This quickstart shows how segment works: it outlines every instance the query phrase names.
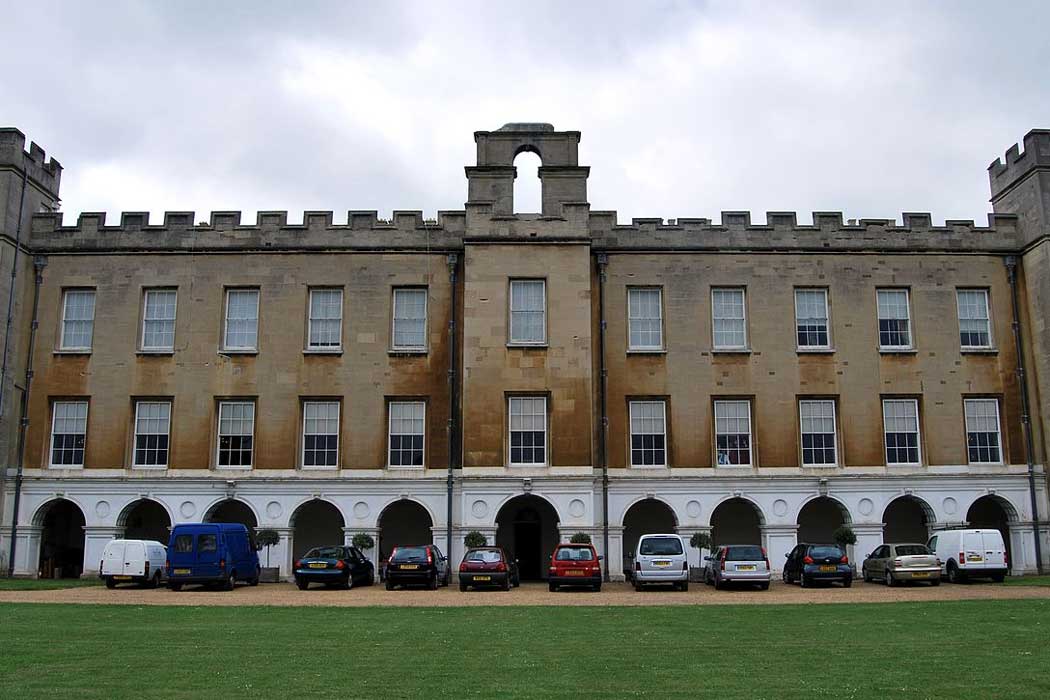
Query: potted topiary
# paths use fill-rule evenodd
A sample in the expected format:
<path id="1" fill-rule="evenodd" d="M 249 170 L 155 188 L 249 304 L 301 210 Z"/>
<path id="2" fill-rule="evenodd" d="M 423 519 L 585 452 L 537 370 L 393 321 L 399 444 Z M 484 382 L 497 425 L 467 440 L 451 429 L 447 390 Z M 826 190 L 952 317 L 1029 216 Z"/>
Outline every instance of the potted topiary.
<path id="1" fill-rule="evenodd" d="M 351 539 L 351 544 L 359 550 L 363 552 L 369 557 L 368 552 L 375 547 L 375 541 L 372 536 L 367 533 L 356 533 Z"/>
<path id="2" fill-rule="evenodd" d="M 465 547 L 469 549 L 487 546 L 487 537 L 482 533 L 476 530 L 472 530 L 465 535 L 463 540 Z"/>
<path id="3" fill-rule="evenodd" d="M 575 532 L 570 538 L 570 543 L 575 544 L 591 544 L 592 541 L 590 535 L 584 532 Z"/>
<path id="4" fill-rule="evenodd" d="M 690 546 L 699 550 L 699 557 L 700 567 L 690 567 L 690 581 L 699 582 L 703 582 L 704 558 L 704 551 L 712 549 L 712 538 L 709 532 L 705 531 L 696 531 L 690 538 Z"/>
<path id="5" fill-rule="evenodd" d="M 255 536 L 257 550 L 266 549 L 266 566 L 260 568 L 260 581 L 267 583 L 275 583 L 279 581 L 279 567 L 271 567 L 269 560 L 269 548 L 279 543 L 280 539 L 279 533 L 272 529 L 264 529 L 258 531 Z"/>
<path id="6" fill-rule="evenodd" d="M 834 531 L 833 538 L 837 544 L 846 549 L 854 576 L 856 576 L 856 567 L 853 555 L 853 546 L 857 541 L 856 535 L 849 525 L 842 525 Z"/>

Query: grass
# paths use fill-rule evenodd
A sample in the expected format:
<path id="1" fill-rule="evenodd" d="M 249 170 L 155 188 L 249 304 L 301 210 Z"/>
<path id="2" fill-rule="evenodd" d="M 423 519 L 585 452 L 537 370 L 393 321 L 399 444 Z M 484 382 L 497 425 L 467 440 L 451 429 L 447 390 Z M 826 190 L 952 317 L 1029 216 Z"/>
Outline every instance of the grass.
<path id="1" fill-rule="evenodd" d="M 0 591 L 13 591 L 48 590 L 66 589 L 76 587 L 95 586 L 103 585 L 99 578 L 75 579 L 40 579 L 18 578 L 0 578 Z"/>
<path id="2" fill-rule="evenodd" d="M 660 697 L 777 698 L 1050 698 L 1050 600 L 1006 600 L 811 606 L 395 608 L 160 607 L 15 604 L 0 605 L 4 663 L 0 665 L 0 698 L 141 698 L 147 686 L 150 694 L 173 699 L 226 696 L 523 698 Z"/>
<path id="3" fill-rule="evenodd" d="M 1045 587 L 1050 586 L 1050 576 L 1025 576 L 1007 577 L 1004 582 L 1006 585 L 1015 586 L 1038 586 Z"/>

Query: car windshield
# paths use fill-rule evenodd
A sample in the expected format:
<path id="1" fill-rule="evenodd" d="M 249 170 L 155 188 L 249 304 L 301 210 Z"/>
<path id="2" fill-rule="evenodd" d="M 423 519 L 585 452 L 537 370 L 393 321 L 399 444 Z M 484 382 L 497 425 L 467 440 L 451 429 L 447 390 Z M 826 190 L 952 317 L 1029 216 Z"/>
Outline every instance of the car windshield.
<path id="1" fill-rule="evenodd" d="M 465 558 L 466 561 L 488 563 L 497 563 L 502 561 L 502 553 L 498 550 L 473 550 L 468 552 Z"/>
<path id="2" fill-rule="evenodd" d="M 304 558 L 340 559 L 345 558 L 345 553 L 342 547 L 331 546 L 329 547 L 321 547 L 312 549 L 308 551 Z"/>
<path id="3" fill-rule="evenodd" d="M 930 549 L 923 545 L 898 545 L 895 548 L 896 556 L 931 555 Z"/>
<path id="4" fill-rule="evenodd" d="M 683 553 L 683 547 L 680 539 L 676 537 L 652 537 L 643 539 L 639 547 L 639 555 L 656 556 L 679 555 Z"/>
<path id="5" fill-rule="evenodd" d="M 836 546 L 830 545 L 824 546 L 814 546 L 810 548 L 809 555 L 814 558 L 841 558 L 844 554 L 843 550 Z"/>
<path id="6" fill-rule="evenodd" d="M 727 548 L 725 560 L 730 561 L 761 561 L 765 559 L 762 550 L 759 546 L 732 546 Z"/>
<path id="7" fill-rule="evenodd" d="M 391 561 L 409 561 L 426 559 L 427 553 L 425 547 L 397 547 L 391 557 Z"/>
<path id="8" fill-rule="evenodd" d="M 559 549 L 555 557 L 557 561 L 587 561 L 593 558 L 590 548 L 584 547 L 565 547 Z"/>

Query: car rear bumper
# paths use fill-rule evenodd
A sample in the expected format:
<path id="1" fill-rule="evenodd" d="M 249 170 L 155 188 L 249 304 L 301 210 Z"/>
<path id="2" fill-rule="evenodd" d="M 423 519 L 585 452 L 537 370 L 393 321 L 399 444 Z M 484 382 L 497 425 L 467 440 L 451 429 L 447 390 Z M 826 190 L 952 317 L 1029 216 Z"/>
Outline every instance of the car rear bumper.
<path id="1" fill-rule="evenodd" d="M 147 575 L 106 574 L 100 574 L 99 578 L 104 581 L 111 579 L 118 583 L 143 583 L 148 582 L 152 579 Z"/>
<path id="2" fill-rule="evenodd" d="M 388 568 L 386 574 L 386 580 L 393 584 L 422 584 L 427 582 L 436 575 L 435 569 L 403 570 L 396 570 Z"/>
<path id="3" fill-rule="evenodd" d="M 602 582 L 602 578 L 600 573 L 590 576 L 559 576 L 551 575 L 548 579 L 549 584 L 560 586 L 600 586 Z"/>
<path id="4" fill-rule="evenodd" d="M 726 582 L 757 583 L 770 582 L 772 574 L 768 571 L 726 571 L 717 572 L 716 577 L 722 581 Z"/>
<path id="5" fill-rule="evenodd" d="M 989 577 L 1002 575 L 1005 576 L 1008 572 L 1008 568 L 998 567 L 987 567 L 968 565 L 962 565 L 958 567 L 959 571 L 970 577 Z"/>
<path id="6" fill-rule="evenodd" d="M 349 575 L 349 570 L 329 569 L 324 570 L 316 569 L 296 569 L 293 574 L 297 580 L 301 580 L 320 583 L 325 582 L 333 582 L 346 579 Z"/>
<path id="7" fill-rule="evenodd" d="M 820 570 L 820 565 L 807 565 L 803 570 L 803 575 L 809 580 L 843 581 L 852 579 L 852 569 L 847 565 L 841 565 L 837 566 L 835 571 L 832 572 Z"/>
<path id="8" fill-rule="evenodd" d="M 939 579 L 941 572 L 940 567 L 911 568 L 891 569 L 892 576 L 897 580 L 906 581 L 913 580 L 918 581 Z"/>
<path id="9" fill-rule="evenodd" d="M 510 575 L 506 572 L 493 572 L 489 573 L 477 572 L 460 572 L 458 575 L 460 583 L 469 586 L 504 586 Z M 483 580 L 477 580 L 480 576 Z"/>
<path id="10" fill-rule="evenodd" d="M 686 581 L 688 580 L 688 571 L 680 569 L 673 570 L 651 570 L 633 571 L 632 576 L 633 580 L 640 583 L 672 583 Z"/>

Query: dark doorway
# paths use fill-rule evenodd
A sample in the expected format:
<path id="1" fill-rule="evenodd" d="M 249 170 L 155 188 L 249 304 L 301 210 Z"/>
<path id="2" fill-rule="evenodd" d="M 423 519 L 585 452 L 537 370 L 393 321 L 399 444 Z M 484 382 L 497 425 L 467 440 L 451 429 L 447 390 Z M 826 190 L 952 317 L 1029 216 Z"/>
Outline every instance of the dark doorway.
<path id="1" fill-rule="evenodd" d="M 559 540 L 557 511 L 544 499 L 530 494 L 513 498 L 502 507 L 497 517 L 496 545 L 504 549 L 508 556 L 518 561 L 521 580 L 541 580 L 546 578 L 548 564 L 554 548 Z"/>
<path id="2" fill-rule="evenodd" d="M 883 541 L 887 543 L 918 543 L 925 544 L 929 537 L 929 524 L 933 519 L 932 509 L 924 502 L 917 498 L 910 496 L 904 496 L 894 499 L 885 509 L 883 517 L 884 529 Z"/>
<path id="3" fill-rule="evenodd" d="M 762 545 L 762 518 L 756 506 L 744 498 L 735 497 L 720 503 L 713 512 L 711 518 L 711 535 L 714 546 L 730 544 L 741 544 Z"/>
<path id="4" fill-rule="evenodd" d="M 652 498 L 647 498 L 633 504 L 626 512 L 623 521 L 623 551 L 625 562 L 633 557 L 639 538 L 645 534 L 668 534 L 676 532 L 677 522 L 673 510 L 665 502 Z"/>
<path id="5" fill-rule="evenodd" d="M 221 502 L 212 507 L 205 517 L 203 522 L 240 523 L 245 525 L 252 534 L 257 526 L 257 519 L 249 506 L 241 501 L 230 499 Z"/>
<path id="6" fill-rule="evenodd" d="M 848 515 L 843 505 L 830 497 L 822 496 L 808 502 L 800 511 L 797 522 L 798 526 L 797 539 L 798 543 L 805 543 L 826 544 L 834 542 L 834 532 L 840 527 L 848 522 Z"/>
<path id="7" fill-rule="evenodd" d="M 42 578 L 79 578 L 83 571 L 85 518 L 79 507 L 71 501 L 64 499 L 58 499 L 45 506 L 42 514 L 38 514 L 38 524 L 42 526 L 38 575 Z"/>
<path id="8" fill-rule="evenodd" d="M 118 520 L 118 524 L 124 524 L 124 538 L 129 539 L 154 540 L 166 545 L 169 539 L 171 522 L 167 511 L 158 502 L 148 499 L 142 499 L 129 505 Z"/>
<path id="9" fill-rule="evenodd" d="M 338 508 L 329 502 L 320 500 L 311 500 L 299 506 L 291 517 L 292 535 L 292 555 L 293 561 L 300 558 L 311 548 L 328 545 L 343 545 L 345 537 L 343 530 L 344 520 Z"/>
<path id="10" fill-rule="evenodd" d="M 1001 532 L 1005 545 L 1009 562 L 1013 562 L 1011 551 L 1011 546 L 1009 525 L 1013 508 L 1008 502 L 996 496 L 987 495 L 979 498 L 968 509 L 966 517 L 970 528 L 996 529 Z"/>
<path id="11" fill-rule="evenodd" d="M 386 561 L 395 546 L 433 544 L 432 520 L 426 509 L 415 501 L 403 499 L 389 504 L 379 516 L 379 552 L 380 562 Z"/>

